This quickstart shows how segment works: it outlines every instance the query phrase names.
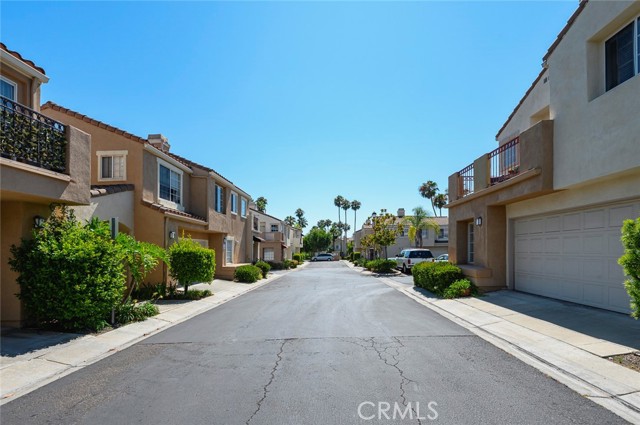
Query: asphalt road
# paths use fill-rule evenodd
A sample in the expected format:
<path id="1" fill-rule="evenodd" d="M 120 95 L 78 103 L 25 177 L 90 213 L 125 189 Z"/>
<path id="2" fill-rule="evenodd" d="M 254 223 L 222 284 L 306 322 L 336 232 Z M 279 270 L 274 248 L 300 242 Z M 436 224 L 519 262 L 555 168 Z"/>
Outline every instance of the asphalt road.
<path id="1" fill-rule="evenodd" d="M 378 281 L 375 277 L 363 276 L 339 262 L 313 264 L 170 329 L 3 406 L 0 415 L 3 424 L 307 424 L 410 423 L 475 424 L 614 424 L 626 422 L 613 414 Z"/>

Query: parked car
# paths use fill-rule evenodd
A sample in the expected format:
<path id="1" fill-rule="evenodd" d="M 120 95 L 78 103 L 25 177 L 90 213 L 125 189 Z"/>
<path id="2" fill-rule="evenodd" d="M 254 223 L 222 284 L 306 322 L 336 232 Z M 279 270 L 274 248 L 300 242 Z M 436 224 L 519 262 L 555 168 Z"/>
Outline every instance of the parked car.
<path id="1" fill-rule="evenodd" d="M 423 248 L 412 248 L 403 250 L 395 257 L 396 263 L 396 268 L 400 269 L 404 273 L 408 273 L 414 265 L 425 261 L 430 262 L 434 262 L 435 258 L 429 249 Z"/>
<path id="2" fill-rule="evenodd" d="M 333 255 L 329 253 L 321 253 L 312 257 L 311 261 L 313 262 L 318 261 L 333 261 Z"/>
<path id="3" fill-rule="evenodd" d="M 448 262 L 448 254 L 443 254 L 437 257 L 436 257 L 435 261 L 438 262 Z"/>

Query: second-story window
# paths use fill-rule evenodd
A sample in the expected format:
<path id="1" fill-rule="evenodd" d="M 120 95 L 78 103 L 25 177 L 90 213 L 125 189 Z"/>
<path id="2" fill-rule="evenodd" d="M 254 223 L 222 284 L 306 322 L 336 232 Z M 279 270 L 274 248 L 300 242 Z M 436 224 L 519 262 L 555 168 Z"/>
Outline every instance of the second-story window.
<path id="1" fill-rule="evenodd" d="M 278 232 L 279 230 L 279 225 L 277 224 L 271 224 L 271 232 Z"/>
<path id="2" fill-rule="evenodd" d="M 4 97 L 13 101 L 17 101 L 17 84 L 14 82 L 4 77 L 0 77 L 0 95 Z"/>
<path id="3" fill-rule="evenodd" d="M 163 164 L 159 164 L 159 199 L 168 201 L 177 205 L 181 205 L 182 203 L 181 195 L 182 189 L 182 172 L 168 165 Z"/>
<path id="4" fill-rule="evenodd" d="M 215 188 L 215 211 L 219 212 L 220 213 L 225 213 L 224 191 L 224 188 L 220 186 L 216 185 Z"/>
<path id="5" fill-rule="evenodd" d="M 98 181 L 119 181 L 126 180 L 126 163 L 127 151 L 97 151 L 98 161 Z"/>
<path id="6" fill-rule="evenodd" d="M 254 217 L 253 220 L 253 229 L 257 231 L 259 230 L 259 221 L 257 217 Z"/>
<path id="7" fill-rule="evenodd" d="M 241 197 L 241 206 L 240 210 L 242 218 L 247 216 L 247 201 L 245 198 Z"/>
<path id="8" fill-rule="evenodd" d="M 637 18 L 605 42 L 605 48 L 606 90 L 609 90 L 629 79 L 640 72 L 640 18 Z"/>
<path id="9" fill-rule="evenodd" d="M 231 204 L 230 209 L 232 214 L 237 214 L 238 210 L 238 197 L 236 193 L 232 192 L 231 193 L 230 198 L 230 202 Z"/>

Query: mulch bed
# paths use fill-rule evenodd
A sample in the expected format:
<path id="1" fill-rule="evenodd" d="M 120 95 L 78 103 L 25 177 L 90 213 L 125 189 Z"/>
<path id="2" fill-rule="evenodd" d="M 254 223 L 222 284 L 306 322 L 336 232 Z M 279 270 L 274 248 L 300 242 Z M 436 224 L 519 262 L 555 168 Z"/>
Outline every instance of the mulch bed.
<path id="1" fill-rule="evenodd" d="M 640 352 L 636 352 L 627 354 L 614 356 L 607 358 L 616 363 L 636 371 L 640 372 Z"/>

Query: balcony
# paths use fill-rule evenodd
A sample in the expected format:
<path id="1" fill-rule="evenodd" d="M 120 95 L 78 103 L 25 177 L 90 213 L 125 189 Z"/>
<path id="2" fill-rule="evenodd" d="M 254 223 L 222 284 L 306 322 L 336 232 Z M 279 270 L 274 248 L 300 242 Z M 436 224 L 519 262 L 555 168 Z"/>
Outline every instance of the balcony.
<path id="1" fill-rule="evenodd" d="M 5 158 L 21 162 L 41 168 L 61 173 L 69 174 L 67 167 L 67 141 L 64 125 L 13 101 L 0 96 L 1 131 L 0 136 L 0 155 Z"/>
<path id="2" fill-rule="evenodd" d="M 495 199 L 497 203 L 507 203 L 552 190 L 553 184 L 553 121 L 545 120 L 536 124 L 508 142 L 481 156 L 463 169 L 449 177 L 450 206 L 454 206 L 460 202 L 495 192 L 504 188 L 516 186 L 522 181 L 528 180 L 526 187 L 517 187 L 509 193 L 503 193 Z M 530 180 L 538 175 L 534 182 Z"/>
<path id="3" fill-rule="evenodd" d="M 263 237 L 266 241 L 284 242 L 284 236 L 282 232 L 264 232 Z"/>

